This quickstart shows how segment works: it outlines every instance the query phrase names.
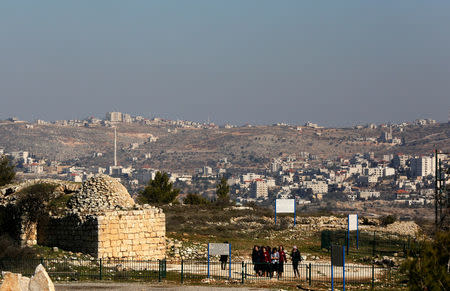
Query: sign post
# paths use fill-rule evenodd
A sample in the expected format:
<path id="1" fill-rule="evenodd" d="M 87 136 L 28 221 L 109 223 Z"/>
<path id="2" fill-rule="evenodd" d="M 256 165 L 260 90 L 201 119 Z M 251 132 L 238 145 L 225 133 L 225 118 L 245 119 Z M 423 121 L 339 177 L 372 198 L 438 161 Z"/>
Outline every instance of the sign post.
<path id="1" fill-rule="evenodd" d="M 207 264 L 207 273 L 208 279 L 210 276 L 210 256 L 212 256 L 216 255 L 221 256 L 223 255 L 228 256 L 229 260 L 229 279 L 231 279 L 231 244 L 227 243 L 208 243 L 208 247 L 207 249 L 208 253 Z"/>
<path id="2" fill-rule="evenodd" d="M 334 290 L 334 266 L 341 266 L 345 269 L 345 246 L 332 245 L 331 248 L 331 278 L 332 290 Z M 344 290 L 345 288 L 345 282 L 344 284 Z M 343 275 L 345 276 L 344 272 Z"/>
<path id="3" fill-rule="evenodd" d="M 347 250 L 348 250 L 350 242 L 350 231 L 352 231 L 356 230 L 357 238 L 356 242 L 357 248 L 358 250 L 359 248 L 359 236 L 358 215 L 356 214 L 349 214 L 348 217 L 348 222 L 347 241 Z"/>
<path id="4" fill-rule="evenodd" d="M 296 210 L 295 199 L 276 199 L 275 202 L 275 225 L 277 222 L 277 213 L 293 213 L 294 215 L 294 227 L 296 224 Z"/>

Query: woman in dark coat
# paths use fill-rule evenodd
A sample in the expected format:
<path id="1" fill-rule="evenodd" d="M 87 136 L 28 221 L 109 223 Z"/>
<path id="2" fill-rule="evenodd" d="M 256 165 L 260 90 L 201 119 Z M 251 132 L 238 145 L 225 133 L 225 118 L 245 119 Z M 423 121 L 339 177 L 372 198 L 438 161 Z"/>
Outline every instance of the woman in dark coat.
<path id="1" fill-rule="evenodd" d="M 258 275 L 259 271 L 259 247 L 256 245 L 254 245 L 252 253 L 252 262 L 254 266 L 254 270 L 256 275 Z"/>
<path id="2" fill-rule="evenodd" d="M 298 250 L 296 246 L 294 246 L 292 251 L 291 256 L 293 267 L 294 273 L 294 277 L 300 277 L 298 269 L 298 265 L 301 260 L 301 256 L 299 251 Z"/>

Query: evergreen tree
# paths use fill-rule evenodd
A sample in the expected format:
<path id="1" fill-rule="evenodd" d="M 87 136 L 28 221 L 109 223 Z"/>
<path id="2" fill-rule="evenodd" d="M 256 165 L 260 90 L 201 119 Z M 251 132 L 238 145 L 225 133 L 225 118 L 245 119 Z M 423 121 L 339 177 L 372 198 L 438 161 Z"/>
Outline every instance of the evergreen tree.
<path id="1" fill-rule="evenodd" d="M 229 194 L 230 188 L 228 184 L 227 183 L 227 179 L 224 177 L 222 177 L 220 181 L 217 185 L 216 187 L 216 191 L 217 197 L 219 202 L 229 202 Z"/>
<path id="2" fill-rule="evenodd" d="M 14 166 L 11 162 L 8 157 L 4 156 L 0 156 L 0 186 L 2 186 L 6 185 L 10 183 L 14 180 L 16 174 L 14 170 Z"/>
<path id="3" fill-rule="evenodd" d="M 169 177 L 167 173 L 162 173 L 158 171 L 156 174 L 154 179 L 149 181 L 147 185 L 143 191 L 139 193 L 138 202 L 145 204 L 167 204 L 173 202 L 178 195 L 180 191 L 179 189 L 173 188 L 173 183 L 169 182 Z"/>
<path id="4" fill-rule="evenodd" d="M 403 263 L 402 268 L 406 273 L 408 277 L 408 284 L 409 290 L 450 290 L 450 275 L 449 271 L 450 265 L 450 231 L 437 233 L 433 241 L 432 242 L 426 241 L 420 243 L 410 251 L 409 258 Z"/>

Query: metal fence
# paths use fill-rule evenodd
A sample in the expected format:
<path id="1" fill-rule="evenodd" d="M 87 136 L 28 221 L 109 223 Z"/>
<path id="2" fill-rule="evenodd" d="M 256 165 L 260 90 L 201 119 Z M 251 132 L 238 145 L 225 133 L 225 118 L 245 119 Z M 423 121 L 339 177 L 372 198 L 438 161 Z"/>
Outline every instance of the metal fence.
<path id="1" fill-rule="evenodd" d="M 9 271 L 17 273 L 21 273 L 25 276 L 32 276 L 37 265 L 42 263 L 52 279 L 56 281 L 99 280 L 122 281 L 167 281 L 181 283 L 215 281 L 233 281 L 243 283 L 257 283 L 265 281 L 284 282 L 290 282 L 307 285 L 322 284 L 331 284 L 332 276 L 335 286 L 342 285 L 344 272 L 342 267 L 333 267 L 333 273 L 330 264 L 298 264 L 298 273 L 294 271 L 293 263 L 285 263 L 282 267 L 269 264 L 254 264 L 250 262 L 229 262 L 223 266 L 220 262 L 194 261 L 187 261 L 169 262 L 165 260 L 152 261 L 138 260 L 104 260 L 40 259 L 0 259 L 0 271 Z M 401 276 L 397 269 L 380 267 L 372 265 L 347 264 L 345 268 L 345 282 L 350 285 L 356 284 L 374 288 L 378 286 L 401 286 L 400 280 Z"/>

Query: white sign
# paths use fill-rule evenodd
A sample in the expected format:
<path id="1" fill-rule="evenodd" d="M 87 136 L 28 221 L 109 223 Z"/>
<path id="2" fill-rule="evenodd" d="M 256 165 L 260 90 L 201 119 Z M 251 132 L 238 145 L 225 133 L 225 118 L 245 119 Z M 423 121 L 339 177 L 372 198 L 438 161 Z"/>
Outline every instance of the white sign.
<path id="1" fill-rule="evenodd" d="M 209 243 L 209 255 L 229 255 L 230 248 L 229 244 L 223 243 Z"/>
<path id="2" fill-rule="evenodd" d="M 358 215 L 356 214 L 349 214 L 348 217 L 348 225 L 349 231 L 357 230 L 358 228 Z"/>
<path id="3" fill-rule="evenodd" d="M 295 199 L 276 199 L 276 210 L 275 208 L 276 213 L 295 213 Z"/>

